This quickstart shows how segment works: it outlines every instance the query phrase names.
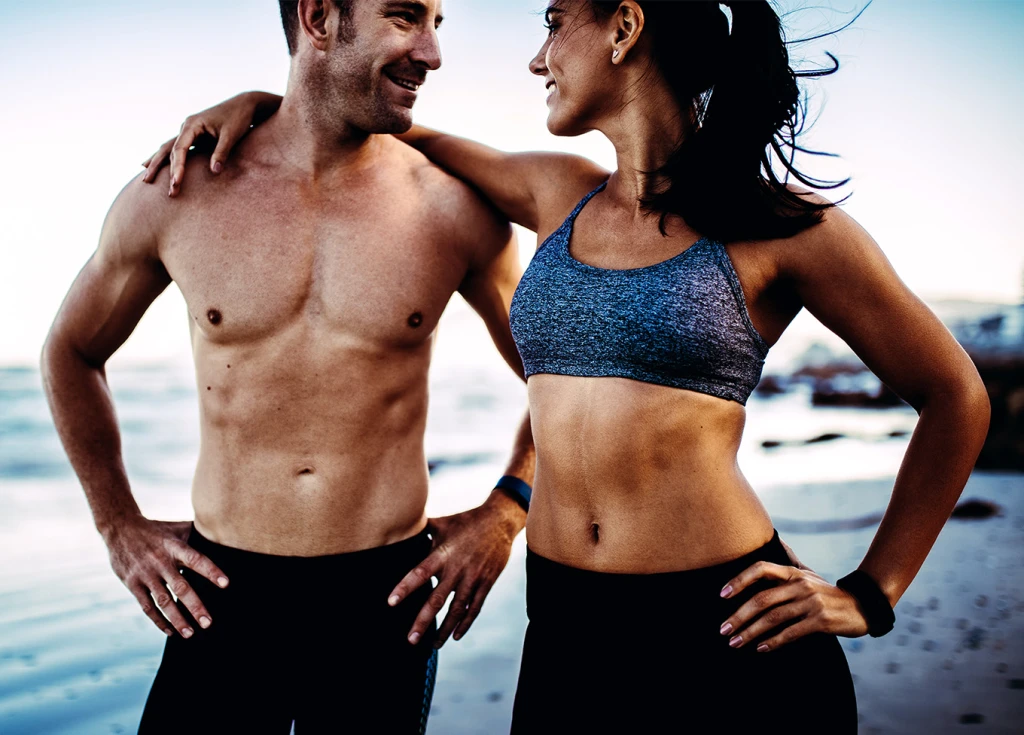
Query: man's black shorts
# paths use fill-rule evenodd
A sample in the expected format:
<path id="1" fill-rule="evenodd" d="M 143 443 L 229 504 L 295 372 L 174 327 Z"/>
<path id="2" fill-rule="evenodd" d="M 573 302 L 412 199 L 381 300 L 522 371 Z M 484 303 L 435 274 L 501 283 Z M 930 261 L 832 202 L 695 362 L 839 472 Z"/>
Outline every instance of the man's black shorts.
<path id="1" fill-rule="evenodd" d="M 285 557 L 240 550 L 211 542 L 193 529 L 188 543 L 216 563 L 230 577 L 230 587 L 222 589 L 188 569 L 182 571 L 212 615 L 213 625 L 204 631 L 178 603 L 196 633 L 189 639 L 170 636 L 143 714 L 139 733 L 203 733 L 287 735 L 294 721 L 296 735 L 327 733 L 423 733 L 433 691 L 436 660 L 434 626 L 415 647 L 407 641 L 408 632 L 431 590 L 427 584 L 393 609 L 386 602 L 393 587 L 432 550 L 427 532 L 394 544 L 356 552 L 318 557 Z"/>

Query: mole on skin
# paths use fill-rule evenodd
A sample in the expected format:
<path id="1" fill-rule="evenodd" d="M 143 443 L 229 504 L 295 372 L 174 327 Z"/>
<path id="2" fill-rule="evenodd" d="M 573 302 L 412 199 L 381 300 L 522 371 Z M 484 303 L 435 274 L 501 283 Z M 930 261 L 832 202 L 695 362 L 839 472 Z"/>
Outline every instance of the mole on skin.
<path id="1" fill-rule="evenodd" d="M 407 321 L 408 325 L 413 328 L 417 328 L 422 324 L 423 318 L 422 314 L 419 312 L 415 312 L 411 315 L 410 315 Z"/>
<path id="2" fill-rule="evenodd" d="M 222 315 L 218 310 L 214 309 L 210 309 L 207 314 L 208 319 L 212 325 L 218 325 L 222 319 Z"/>

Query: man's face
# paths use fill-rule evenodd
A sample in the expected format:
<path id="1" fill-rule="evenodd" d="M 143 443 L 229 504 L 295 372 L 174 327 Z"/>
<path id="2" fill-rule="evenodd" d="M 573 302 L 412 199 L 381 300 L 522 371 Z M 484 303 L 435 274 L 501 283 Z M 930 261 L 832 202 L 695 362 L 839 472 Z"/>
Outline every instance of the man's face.
<path id="1" fill-rule="evenodd" d="M 436 30 L 442 21 L 440 0 L 354 0 L 347 18 L 340 19 L 340 36 L 327 52 L 326 79 L 321 80 L 334 94 L 322 89 L 326 97 L 335 98 L 340 105 L 334 109 L 344 110 L 347 124 L 370 133 L 399 133 L 407 131 L 412 124 L 411 109 L 417 97 L 417 90 L 426 78 L 427 71 L 439 68 L 441 60 Z"/>

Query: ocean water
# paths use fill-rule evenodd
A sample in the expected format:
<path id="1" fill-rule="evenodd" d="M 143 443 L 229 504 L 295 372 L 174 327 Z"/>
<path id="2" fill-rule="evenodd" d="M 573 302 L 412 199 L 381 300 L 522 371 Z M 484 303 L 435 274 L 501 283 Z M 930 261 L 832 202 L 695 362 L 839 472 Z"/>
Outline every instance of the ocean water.
<path id="1" fill-rule="evenodd" d="M 94 530 L 85 500 L 52 426 L 37 368 L 0 368 L 0 560 L 0 733 L 133 733 L 164 641 L 110 570 L 104 546 Z M 819 481 L 882 478 L 893 475 L 907 440 L 888 435 L 912 430 L 916 417 L 910 409 L 879 411 L 810 408 L 808 395 L 799 391 L 770 399 L 752 398 L 741 463 L 751 480 L 768 493 L 775 487 Z M 525 403 L 525 389 L 505 366 L 444 359 L 443 352 L 431 375 L 431 404 L 426 443 L 434 467 L 429 512 L 435 516 L 468 508 L 482 500 L 501 469 Z M 190 518 L 188 488 L 198 449 L 198 410 L 190 365 L 177 364 L 114 369 L 108 372 L 123 437 L 123 453 L 136 496 L 147 516 L 165 518 Z M 510 709 L 525 618 L 522 596 L 523 537 L 519 538 L 509 565 L 473 630 L 461 643 L 444 648 L 431 732 L 469 732 L 488 711 Z M 460 693 L 480 686 L 481 678 L 492 682 L 474 705 Z M 830 433 L 845 437 L 807 445 L 806 440 Z M 855 515 L 865 510 L 851 497 L 844 512 Z M 778 449 L 761 449 L 765 439 L 784 442 Z M 805 507 L 795 502 L 792 515 L 798 520 Z"/>
<path id="2" fill-rule="evenodd" d="M 54 432 L 36 367 L 0 367 L 0 602 L 0 733 L 133 733 L 159 661 L 164 639 L 113 574 L 81 491 Z M 769 508 L 780 532 L 828 578 L 856 564 L 873 532 L 872 518 L 882 509 L 917 416 L 909 409 L 812 408 L 805 388 L 769 398 L 752 396 L 739 463 Z M 467 358 L 464 349 L 485 334 L 446 338 L 442 331 L 431 374 L 431 400 L 426 439 L 428 457 L 434 466 L 428 511 L 432 516 L 453 513 L 479 504 L 501 471 L 525 405 L 525 388 L 496 358 Z M 188 490 L 199 443 L 197 396 L 190 364 L 180 361 L 144 366 L 112 366 L 109 375 L 123 435 L 124 456 L 135 495 L 147 516 L 171 519 L 190 517 Z M 492 733 L 507 728 L 525 623 L 523 559 L 526 547 L 520 534 L 509 563 L 466 639 L 442 649 L 429 731 L 433 733 Z M 1024 486 L 1019 475 L 987 483 L 1011 501 Z M 872 659 L 859 651 L 881 650 L 851 640 L 848 655 L 866 667 Z M 923 586 L 949 574 L 925 566 Z M 1001 585 L 1020 585 L 1012 565 Z M 1007 539 L 1021 534 L 1008 524 Z M 764 440 L 779 444 L 765 449 Z"/>

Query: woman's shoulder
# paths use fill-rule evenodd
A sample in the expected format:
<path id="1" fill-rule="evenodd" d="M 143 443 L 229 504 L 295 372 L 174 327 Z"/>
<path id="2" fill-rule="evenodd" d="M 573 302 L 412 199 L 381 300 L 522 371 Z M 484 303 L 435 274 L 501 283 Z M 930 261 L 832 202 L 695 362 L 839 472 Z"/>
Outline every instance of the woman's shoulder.
<path id="1" fill-rule="evenodd" d="M 776 251 L 783 271 L 795 275 L 825 268 L 830 270 L 839 265 L 853 266 L 859 263 L 867 264 L 882 255 L 879 246 L 863 227 L 838 204 L 819 193 L 799 186 L 787 185 L 789 191 L 814 204 L 831 206 L 823 210 L 817 223 L 784 240 L 772 241 L 771 245 Z"/>
<path id="2" fill-rule="evenodd" d="M 538 233 L 542 237 L 558 228 L 583 198 L 607 180 L 611 172 L 594 162 L 582 156 L 560 153 L 537 152 L 522 155 L 534 158 L 533 164 L 544 174 L 535 177 L 535 197 L 539 223 Z"/>

